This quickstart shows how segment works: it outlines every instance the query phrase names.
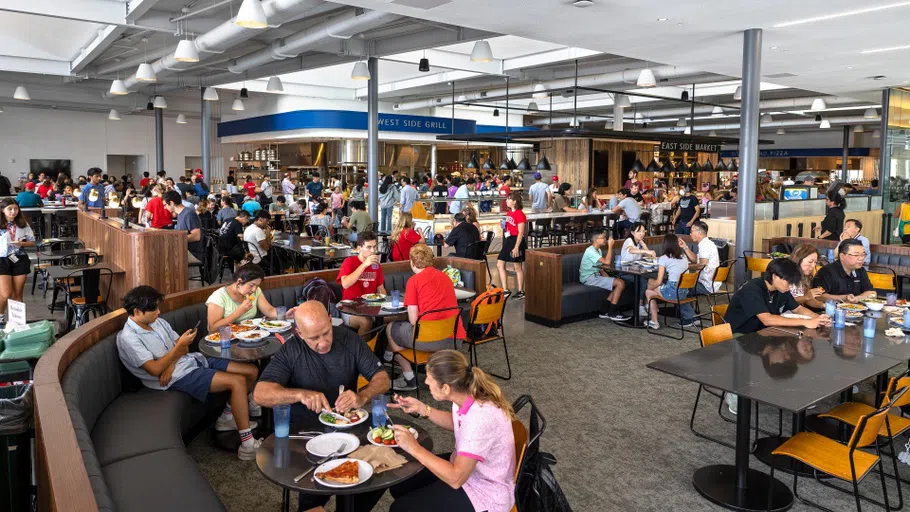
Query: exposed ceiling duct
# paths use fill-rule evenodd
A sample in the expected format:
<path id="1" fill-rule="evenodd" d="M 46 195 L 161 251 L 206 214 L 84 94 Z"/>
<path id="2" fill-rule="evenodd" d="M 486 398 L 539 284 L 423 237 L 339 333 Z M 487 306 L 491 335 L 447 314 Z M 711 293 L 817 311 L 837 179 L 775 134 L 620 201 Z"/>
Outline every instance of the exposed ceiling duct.
<path id="1" fill-rule="evenodd" d="M 762 129 L 775 128 L 808 127 L 812 127 L 817 128 L 820 123 L 810 116 L 803 119 L 795 119 L 774 121 L 760 125 Z M 830 121 L 832 125 L 854 125 L 858 124 L 873 125 L 880 124 L 880 118 L 872 119 L 868 119 L 861 115 L 856 116 L 824 117 Z M 713 123 L 709 124 L 695 125 L 695 131 L 707 131 L 714 130 L 718 131 L 731 130 L 740 130 L 740 122 L 731 122 L 729 123 Z M 660 133 L 681 132 L 681 129 L 673 126 L 648 128 L 639 131 L 651 133 Z"/>
<path id="2" fill-rule="evenodd" d="M 465 101 L 489 100 L 508 96 L 512 97 L 533 94 L 536 85 L 540 84 L 548 91 L 556 91 L 576 87 L 575 77 L 568 78 L 511 87 L 507 91 L 505 87 L 496 89 L 463 94 Z M 610 85 L 623 85 L 634 87 L 642 68 L 639 68 L 577 77 L 577 87 L 592 87 Z M 394 105 L 394 110 L 410 110 L 444 106 L 453 104 L 453 97 L 442 97 L 398 103 Z M 670 79 L 679 77 L 704 74 L 703 71 L 672 66 L 659 66 L 650 68 L 658 79 Z"/>

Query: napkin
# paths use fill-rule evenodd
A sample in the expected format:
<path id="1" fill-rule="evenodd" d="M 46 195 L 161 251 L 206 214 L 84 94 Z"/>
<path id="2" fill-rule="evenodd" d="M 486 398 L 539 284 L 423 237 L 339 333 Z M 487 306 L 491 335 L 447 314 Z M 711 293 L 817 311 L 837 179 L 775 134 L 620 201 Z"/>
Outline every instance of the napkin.
<path id="1" fill-rule="evenodd" d="M 408 460 L 397 453 L 392 448 L 375 446 L 362 446 L 350 454 L 348 457 L 365 461 L 373 467 L 376 474 L 381 473 L 385 471 L 395 469 L 404 465 Z"/>

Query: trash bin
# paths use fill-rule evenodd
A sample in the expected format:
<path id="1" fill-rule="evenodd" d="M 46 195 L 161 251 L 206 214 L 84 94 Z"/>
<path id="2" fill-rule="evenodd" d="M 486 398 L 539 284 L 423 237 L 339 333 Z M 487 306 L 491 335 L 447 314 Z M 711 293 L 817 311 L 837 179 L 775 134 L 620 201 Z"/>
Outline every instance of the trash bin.
<path id="1" fill-rule="evenodd" d="M 32 384 L 20 384 L 0 387 L 0 469 L 3 475 L 0 479 L 0 510 L 19 511 L 31 510 L 30 500 L 32 488 L 31 449 L 33 434 L 32 422 L 33 410 Z"/>
<path id="2" fill-rule="evenodd" d="M 718 250 L 719 260 L 722 262 L 726 261 L 730 259 L 730 246 L 729 241 L 725 239 L 715 238 L 708 238 L 717 246 Z"/>

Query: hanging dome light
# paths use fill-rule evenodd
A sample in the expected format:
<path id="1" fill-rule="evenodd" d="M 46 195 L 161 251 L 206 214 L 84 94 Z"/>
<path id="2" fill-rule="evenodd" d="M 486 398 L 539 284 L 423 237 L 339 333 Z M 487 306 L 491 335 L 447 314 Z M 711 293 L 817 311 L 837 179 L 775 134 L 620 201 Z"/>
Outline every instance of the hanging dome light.
<path id="1" fill-rule="evenodd" d="M 4 111 L 1 105 L 0 107 L 0 113 L 3 113 Z"/>
<path id="2" fill-rule="evenodd" d="M 174 59 L 180 62 L 188 62 L 190 63 L 199 62 L 199 55 L 194 42 L 187 39 L 179 41 L 174 54 Z"/>
<path id="3" fill-rule="evenodd" d="M 129 90 L 126 87 L 124 81 L 117 79 L 112 82 L 109 92 L 112 95 L 125 95 L 129 94 Z"/>
<path id="4" fill-rule="evenodd" d="M 215 88 L 213 87 L 207 87 L 204 92 L 203 96 L 203 100 L 208 101 L 219 101 L 219 97 Z"/>
<path id="5" fill-rule="evenodd" d="M 513 159 L 509 158 L 505 158 L 499 168 L 500 170 L 509 171 L 516 169 L 516 165 Z"/>
<path id="6" fill-rule="evenodd" d="M 738 167 L 737 163 L 735 159 L 733 159 L 726 169 L 730 172 L 736 172 L 738 171 Z"/>
<path id="7" fill-rule="evenodd" d="M 655 76 L 653 72 L 650 68 L 642 69 L 640 73 L 636 83 L 638 87 L 656 87 L 656 80 Z"/>
<path id="8" fill-rule="evenodd" d="M 472 153 L 471 159 L 465 164 L 465 168 L 468 169 L 476 169 L 480 168 L 480 166 L 479 162 L 476 157 L 476 155 Z"/>
<path id="9" fill-rule="evenodd" d="M 245 107 L 241 99 L 237 97 L 233 102 L 231 109 L 234 111 L 243 111 Z"/>
<path id="10" fill-rule="evenodd" d="M 535 99 L 544 99 L 548 97 L 547 91 L 544 85 L 540 83 L 534 85 L 532 97 Z"/>
<path id="11" fill-rule="evenodd" d="M 712 116 L 722 116 L 724 113 L 723 108 L 719 106 L 715 106 L 712 111 Z"/>
<path id="12" fill-rule="evenodd" d="M 702 167 L 702 171 L 705 172 L 712 172 L 716 171 L 710 159 L 706 159 L 705 163 Z"/>
<path id="13" fill-rule="evenodd" d="M 108 120 L 116 121 L 120 121 L 121 119 L 119 112 L 115 109 L 111 109 L 108 116 Z"/>
<path id="14" fill-rule="evenodd" d="M 187 121 L 185 115 L 181 113 L 182 114 L 178 114 L 176 121 L 176 124 L 187 124 Z"/>
<path id="15" fill-rule="evenodd" d="M 785 135 L 786 133 L 785 129 L 783 128 L 778 128 L 776 132 L 777 135 Z"/>
<path id="16" fill-rule="evenodd" d="M 827 106 L 825 101 L 820 97 L 814 99 L 810 107 L 810 111 L 821 111 L 826 110 Z"/>
<path id="17" fill-rule="evenodd" d="M 771 114 L 765 114 L 760 117 L 760 124 L 767 124 L 772 122 L 773 120 Z"/>
<path id="18" fill-rule="evenodd" d="M 498 108 L 493 110 L 493 116 L 495 117 L 499 117 L 500 113 Z"/>
<path id="19" fill-rule="evenodd" d="M 646 170 L 645 166 L 644 165 L 641 161 L 640 159 L 636 158 L 636 159 L 631 169 L 632 170 L 636 172 L 642 172 Z"/>
<path id="20" fill-rule="evenodd" d="M 352 70 L 351 79 L 356 80 L 369 80 L 371 77 L 371 75 L 367 65 L 364 61 L 357 61 Z"/>
<path id="21" fill-rule="evenodd" d="M 615 100 L 615 106 L 623 108 L 628 108 L 632 106 L 630 99 L 627 95 L 616 95 Z"/>
<path id="22" fill-rule="evenodd" d="M 521 159 L 516 168 L 517 170 L 524 171 L 528 171 L 532 170 L 531 166 L 527 157 L 528 156 L 526 156 Z"/>
<path id="23" fill-rule="evenodd" d="M 717 135 L 716 131 L 712 130 L 711 130 L 708 135 L 708 136 L 712 137 L 716 137 Z"/>
<path id="24" fill-rule="evenodd" d="M 831 124 L 829 120 L 827 119 L 822 119 L 821 124 L 820 122 L 819 128 L 823 129 L 827 129 L 831 128 Z"/>
<path id="25" fill-rule="evenodd" d="M 482 40 L 475 42 L 470 59 L 473 62 L 481 62 L 485 63 L 493 61 L 493 54 L 489 43 L 485 40 Z"/>
<path id="26" fill-rule="evenodd" d="M 552 169 L 550 164 L 546 156 L 543 156 L 538 162 L 536 166 L 536 170 L 539 171 L 551 171 Z"/>
<path id="27" fill-rule="evenodd" d="M 243 99 L 249 99 L 248 89 L 245 86 L 241 88 L 240 93 L 240 98 Z"/>
<path id="28" fill-rule="evenodd" d="M 875 108 L 869 108 L 865 110 L 863 118 L 867 119 L 874 119 L 878 117 L 878 114 Z"/>
<path id="29" fill-rule="evenodd" d="M 872 137 L 875 138 L 880 138 L 881 136 L 881 132 L 879 129 L 875 129 L 872 134 Z"/>
<path id="30" fill-rule="evenodd" d="M 661 168 L 658 162 L 655 158 L 652 158 L 648 165 L 646 169 L 645 168 L 646 172 L 660 172 Z"/>
<path id="31" fill-rule="evenodd" d="M 683 134 L 689 135 L 692 133 L 692 129 L 690 126 L 686 126 L 683 131 Z"/>
<path id="32" fill-rule="evenodd" d="M 666 173 L 672 172 L 676 171 L 673 163 L 671 159 L 668 158 L 666 162 L 662 166 L 661 170 Z"/>
<path id="33" fill-rule="evenodd" d="M 697 159 L 693 161 L 693 163 L 689 166 L 691 172 L 701 172 L 702 168 Z"/>
<path id="34" fill-rule="evenodd" d="M 31 100 L 30 96 L 27 90 L 24 86 L 18 86 L 14 92 L 14 99 L 18 100 L 27 101 Z"/>
<path id="35" fill-rule="evenodd" d="M 539 110 L 538 104 L 536 102 L 532 101 L 528 104 L 528 105 L 527 109 L 530 110 L 535 110 L 533 111 Z"/>
<path id="36" fill-rule="evenodd" d="M 677 171 L 682 172 L 689 172 L 690 170 L 688 165 L 687 164 L 685 159 L 682 159 L 677 167 Z"/>
<path id="37" fill-rule="evenodd" d="M 486 170 L 494 170 L 497 168 L 489 156 L 485 161 L 481 168 L 481 169 Z"/>
<path id="38" fill-rule="evenodd" d="M 140 82 L 156 82 L 157 78 L 153 68 L 150 64 L 143 62 L 138 67 L 136 74 L 136 80 Z"/>
<path id="39" fill-rule="evenodd" d="M 742 87 L 738 85 L 733 94 L 733 99 L 739 101 L 742 99 Z"/>
<path id="40" fill-rule="evenodd" d="M 273 76 L 269 78 L 266 89 L 267 92 L 283 92 L 283 84 L 278 76 Z"/>
<path id="41" fill-rule="evenodd" d="M 676 124 L 677 127 L 684 127 L 688 126 L 688 124 L 685 118 L 681 117 L 682 118 L 679 118 Z"/>
<path id="42" fill-rule="evenodd" d="M 715 170 L 719 172 L 724 172 L 728 170 L 727 167 L 722 158 L 720 158 L 718 163 L 715 167 Z"/>
<path id="43" fill-rule="evenodd" d="M 854 133 L 864 133 L 864 129 L 862 125 L 856 125 L 853 130 Z"/>
<path id="44" fill-rule="evenodd" d="M 425 57 L 424 57 L 420 59 L 419 64 L 418 70 L 421 72 L 429 72 L 430 70 L 430 65 L 429 60 Z"/>
<path id="45" fill-rule="evenodd" d="M 164 109 L 168 107 L 167 103 L 164 97 L 162 96 L 156 96 L 153 102 L 154 109 L 155 108 Z"/>
<path id="46" fill-rule="evenodd" d="M 261 4 L 260 0 L 243 0 L 243 1 L 234 20 L 234 24 L 243 28 L 256 29 L 264 29 L 268 27 L 267 18 L 266 14 Z"/>

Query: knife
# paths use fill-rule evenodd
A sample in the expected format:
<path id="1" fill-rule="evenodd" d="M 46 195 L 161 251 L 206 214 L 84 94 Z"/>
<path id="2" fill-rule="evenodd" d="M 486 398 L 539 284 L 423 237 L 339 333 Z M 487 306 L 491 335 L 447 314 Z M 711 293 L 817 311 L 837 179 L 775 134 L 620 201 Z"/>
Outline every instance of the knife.
<path id="1" fill-rule="evenodd" d="M 337 419 L 343 420 L 346 423 L 350 423 L 350 420 L 345 417 L 342 415 L 332 411 L 326 409 L 322 409 L 321 413 L 325 413 L 330 415 Z"/>

